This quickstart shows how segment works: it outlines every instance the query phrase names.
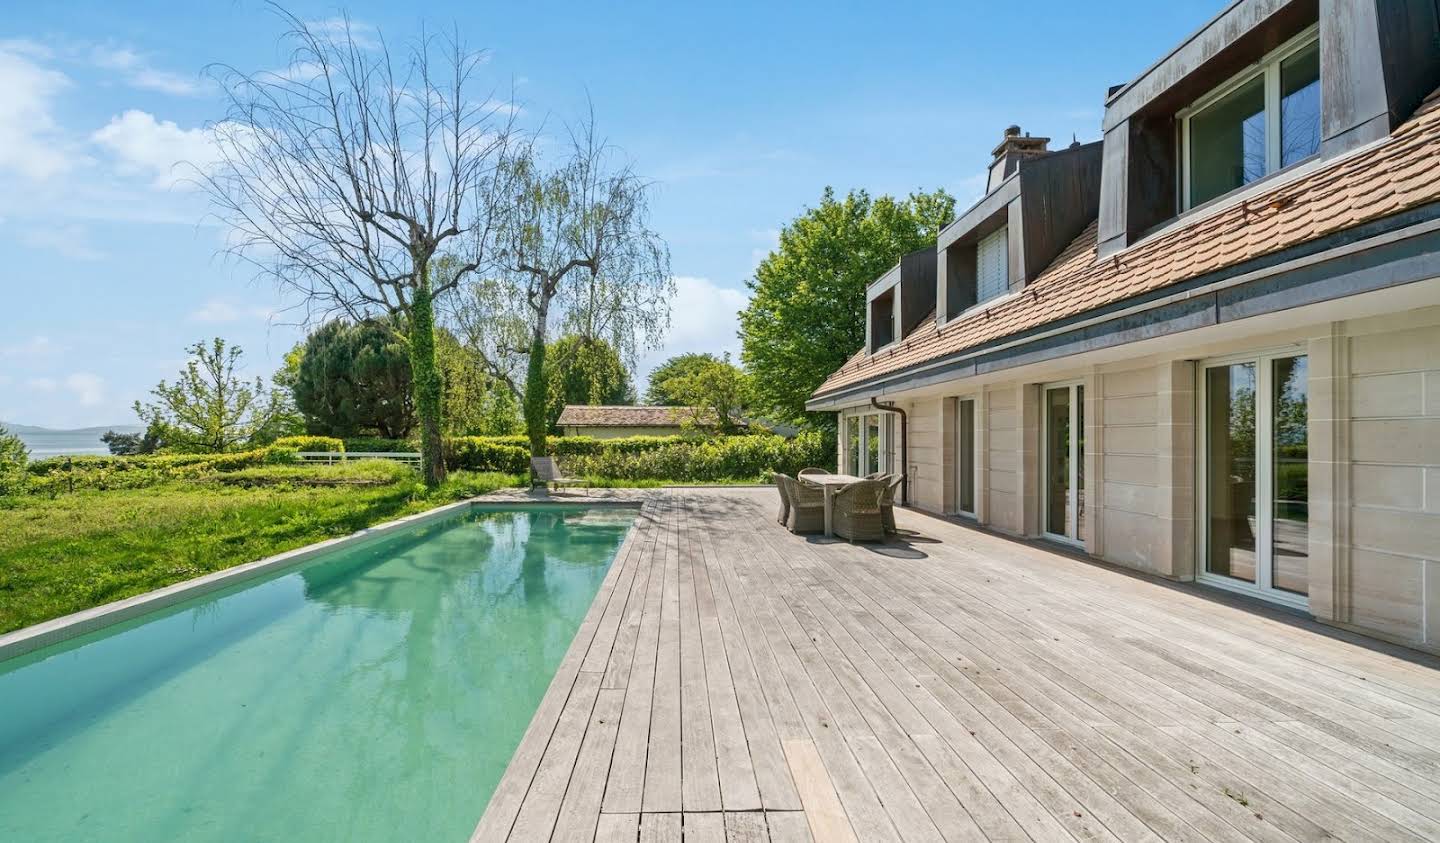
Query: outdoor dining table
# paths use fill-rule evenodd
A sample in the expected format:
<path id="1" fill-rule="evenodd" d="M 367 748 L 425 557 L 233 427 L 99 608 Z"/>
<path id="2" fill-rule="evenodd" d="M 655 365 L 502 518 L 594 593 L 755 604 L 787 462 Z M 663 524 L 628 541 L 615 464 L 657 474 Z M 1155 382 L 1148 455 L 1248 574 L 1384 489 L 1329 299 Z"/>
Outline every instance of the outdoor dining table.
<path id="1" fill-rule="evenodd" d="M 845 474 L 804 474 L 798 480 L 820 486 L 824 493 L 824 535 L 833 536 L 833 495 L 846 485 L 864 480 L 863 478 Z"/>

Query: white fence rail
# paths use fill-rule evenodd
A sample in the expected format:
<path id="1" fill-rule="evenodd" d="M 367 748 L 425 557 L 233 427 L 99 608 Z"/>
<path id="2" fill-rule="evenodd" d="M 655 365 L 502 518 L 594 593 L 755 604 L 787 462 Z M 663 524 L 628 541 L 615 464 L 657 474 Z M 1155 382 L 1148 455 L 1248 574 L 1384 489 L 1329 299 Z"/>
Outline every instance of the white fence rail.
<path id="1" fill-rule="evenodd" d="M 371 459 L 387 459 L 414 465 L 419 465 L 422 455 L 418 452 L 328 452 L 301 451 L 296 454 L 301 461 L 328 464 L 338 463 L 352 460 Z"/>

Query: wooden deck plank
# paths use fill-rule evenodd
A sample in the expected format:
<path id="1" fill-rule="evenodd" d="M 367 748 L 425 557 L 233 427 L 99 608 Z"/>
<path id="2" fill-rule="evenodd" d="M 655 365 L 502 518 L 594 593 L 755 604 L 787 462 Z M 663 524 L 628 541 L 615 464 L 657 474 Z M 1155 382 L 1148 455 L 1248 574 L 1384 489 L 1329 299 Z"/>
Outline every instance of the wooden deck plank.
<path id="1" fill-rule="evenodd" d="M 770 707 L 767 703 L 751 653 L 747 646 L 741 620 L 731 601 L 722 570 L 726 561 L 715 552 L 712 534 L 717 525 L 706 509 L 696 515 L 704 528 L 698 531 L 698 540 L 706 561 L 706 577 L 714 618 L 702 630 L 707 653 L 715 650 L 714 637 L 718 634 L 735 697 L 739 721 L 761 805 L 768 810 L 799 810 L 800 802 L 788 770 Z M 729 807 L 743 804 L 748 796 L 742 774 L 738 785 L 732 778 L 727 782 L 727 764 L 722 763 L 722 796 Z M 734 724 L 722 718 L 723 727 L 727 733 L 717 745 L 723 749 L 736 738 L 730 732 Z M 732 765 L 729 776 L 738 775 Z M 727 763 L 738 766 L 739 760 Z"/>
<path id="2" fill-rule="evenodd" d="M 691 543 L 695 607 L 713 735 L 722 805 L 727 812 L 758 811 L 762 804 L 736 689 L 719 622 L 719 612 L 711 583 L 709 567 L 713 557 L 699 537 L 705 530 L 704 522 L 697 523 L 701 509 L 689 512 L 693 528 L 687 536 Z"/>
<path id="3" fill-rule="evenodd" d="M 641 815 L 640 826 L 640 843 L 679 843 L 682 839 L 682 821 L 681 814 L 677 812 L 668 812 L 664 813 L 645 813 Z"/>
<path id="4" fill-rule="evenodd" d="M 696 568 L 701 555 L 691 538 L 688 522 L 690 516 L 682 495 L 678 502 L 681 524 L 678 543 L 678 568 L 677 572 L 680 652 L 680 711 L 682 739 L 681 801 L 685 812 L 712 812 L 722 810 L 719 766 L 716 748 L 716 730 L 713 721 L 705 649 L 702 645 L 699 610 L 697 605 Z"/>
<path id="5" fill-rule="evenodd" d="M 679 813 L 683 807 L 682 797 L 681 638 L 678 531 L 680 514 L 672 499 L 666 522 L 670 531 L 663 560 L 659 614 L 659 634 L 643 790 L 642 805 L 644 812 Z"/>
<path id="6" fill-rule="evenodd" d="M 602 804 L 602 811 L 610 813 L 640 813 L 642 805 L 658 649 L 663 563 L 669 539 L 664 529 L 647 544 L 644 556 L 647 583 L 640 626 L 637 632 L 635 651 L 626 683 L 626 691 L 617 738 Z M 652 520 L 662 523 L 668 509 L 662 501 L 654 505 Z"/>
<path id="7" fill-rule="evenodd" d="M 1440 660 L 1410 655 L 1277 612 L 1138 577 L 902 510 L 901 524 L 924 539 L 876 547 L 796 537 L 777 526 L 766 490 L 655 490 L 588 612 L 478 828 L 475 840 L 681 840 L 1164 839 L 1169 840 L 1436 839 L 1440 826 Z"/>
<path id="8" fill-rule="evenodd" d="M 598 693 L 561 807 L 552 840 L 586 843 L 595 839 L 605 785 L 605 774 L 609 768 L 624 700 L 624 690 L 601 688 Z"/>
<path id="9" fill-rule="evenodd" d="M 769 811 L 765 813 L 768 830 L 772 843 L 815 843 L 810 831 L 810 826 L 803 811 Z"/>

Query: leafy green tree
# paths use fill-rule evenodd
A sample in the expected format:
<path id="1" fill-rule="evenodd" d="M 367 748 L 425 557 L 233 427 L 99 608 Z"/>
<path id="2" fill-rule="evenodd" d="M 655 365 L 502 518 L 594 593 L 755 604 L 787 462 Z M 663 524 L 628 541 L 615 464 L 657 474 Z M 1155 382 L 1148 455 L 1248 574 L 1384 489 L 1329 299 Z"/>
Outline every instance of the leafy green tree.
<path id="1" fill-rule="evenodd" d="M 660 406 L 677 406 L 687 403 L 676 396 L 672 382 L 696 373 L 719 361 L 715 355 L 707 353 L 685 353 L 668 358 L 650 373 L 645 399 L 648 404 Z"/>
<path id="2" fill-rule="evenodd" d="M 843 199 L 837 199 L 832 188 L 826 188 L 818 207 L 808 209 L 782 230 L 778 249 L 764 258 L 747 284 L 753 297 L 740 316 L 743 364 L 752 377 L 756 407 L 777 421 L 834 424 L 831 414 L 809 417 L 804 408 L 806 400 L 827 376 L 864 345 L 865 287 L 894 265 L 903 254 L 933 244 L 940 229 L 954 218 L 954 199 L 944 191 L 914 193 L 902 201 L 886 195 L 873 199 L 864 191 L 852 191 Z"/>
<path id="3" fill-rule="evenodd" d="M 345 438 L 366 434 L 398 439 L 409 436 L 415 419 L 409 350 L 402 338 L 403 333 L 383 320 L 367 320 L 356 323 L 336 319 L 321 326 L 308 337 L 299 358 L 292 389 L 296 407 L 303 414 L 307 433 Z"/>
<path id="4" fill-rule="evenodd" d="M 557 419 L 566 404 L 625 405 L 635 402 L 635 393 L 629 374 L 615 349 L 604 340 L 568 335 L 548 344 L 545 353 L 547 399 L 545 403 L 545 418 L 548 432 L 558 432 Z"/>
<path id="5" fill-rule="evenodd" d="M 734 434 L 743 425 L 743 413 L 750 400 L 751 389 L 750 380 L 746 373 L 731 363 L 728 352 L 720 360 L 708 355 L 695 355 L 704 358 L 687 373 L 667 380 L 669 391 L 677 399 L 677 403 L 689 408 L 686 426 L 701 427 L 713 425 L 723 434 Z"/>
<path id="6" fill-rule="evenodd" d="M 17 494 L 23 490 L 26 477 L 25 473 L 29 455 L 28 449 L 18 435 L 10 433 L 4 426 L 0 426 L 0 495 Z"/>
<path id="7" fill-rule="evenodd" d="M 442 381 L 443 422 L 445 433 L 450 436 L 465 435 L 492 436 L 518 434 L 522 429 L 518 403 L 508 386 L 492 375 L 482 356 L 475 350 L 464 344 L 449 330 L 441 329 L 436 332 L 436 358 Z"/>
<path id="8" fill-rule="evenodd" d="M 162 380 L 152 391 L 155 400 L 148 404 L 135 401 L 134 408 L 138 417 L 148 425 L 169 431 L 172 446 L 185 450 L 218 453 L 252 442 L 258 434 L 267 429 L 284 409 L 283 401 L 265 387 L 263 380 L 244 381 L 235 374 L 244 353 L 240 346 L 229 345 L 218 336 L 209 343 L 199 342 L 187 349 L 191 357 L 173 385 Z"/>

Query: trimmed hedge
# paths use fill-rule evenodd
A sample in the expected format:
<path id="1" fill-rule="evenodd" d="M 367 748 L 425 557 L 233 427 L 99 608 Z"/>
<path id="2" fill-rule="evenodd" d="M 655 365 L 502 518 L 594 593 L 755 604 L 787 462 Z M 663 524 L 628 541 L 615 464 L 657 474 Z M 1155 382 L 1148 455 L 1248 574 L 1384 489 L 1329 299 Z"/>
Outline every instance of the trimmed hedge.
<path id="1" fill-rule="evenodd" d="M 343 440 L 344 450 L 348 452 L 414 452 L 419 451 L 419 445 L 417 441 L 402 439 L 394 439 L 379 437 L 351 437 Z"/>
<path id="2" fill-rule="evenodd" d="M 529 449 L 495 441 L 511 437 L 455 437 L 444 441 L 444 456 L 447 467 L 451 469 L 479 471 L 495 471 L 512 474 L 529 472 Z"/>
<path id="3" fill-rule="evenodd" d="M 627 440 L 598 440 L 601 444 L 595 452 L 560 456 L 563 472 L 569 476 L 593 476 L 623 480 L 660 480 L 676 482 L 721 482 L 731 480 L 767 480 L 774 471 L 793 475 L 806 466 L 834 469 L 835 451 L 818 432 L 807 432 L 790 439 L 775 435 L 760 435 L 699 439 L 679 437 L 637 437 Z M 662 440 L 641 443 L 635 440 Z"/>
<path id="4" fill-rule="evenodd" d="M 297 435 L 279 438 L 273 443 L 273 447 L 286 448 L 299 452 L 325 452 L 344 453 L 347 449 L 344 441 L 334 437 L 311 435 Z"/>

